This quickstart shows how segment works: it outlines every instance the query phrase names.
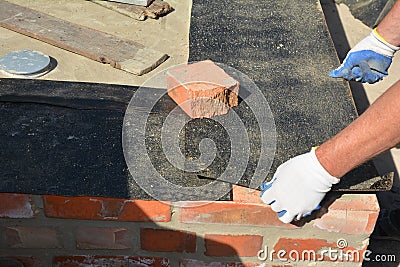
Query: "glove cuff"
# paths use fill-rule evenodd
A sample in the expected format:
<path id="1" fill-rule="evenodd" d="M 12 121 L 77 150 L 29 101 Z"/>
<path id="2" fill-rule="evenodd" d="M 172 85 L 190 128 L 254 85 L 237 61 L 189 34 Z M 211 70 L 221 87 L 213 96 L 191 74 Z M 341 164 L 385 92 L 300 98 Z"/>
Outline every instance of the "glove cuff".
<path id="1" fill-rule="evenodd" d="M 384 44 L 393 50 L 396 51 L 400 50 L 400 47 L 395 46 L 386 41 L 377 31 L 377 28 L 375 28 L 372 32 L 372 33 L 376 39 L 377 39 Z"/>
<path id="2" fill-rule="evenodd" d="M 389 57 L 393 57 L 394 53 L 400 49 L 400 47 L 395 46 L 387 42 L 376 30 L 376 27 L 370 34 L 371 38 L 373 41 L 373 45 L 375 49 L 372 49 L 376 52 Z"/>
<path id="3" fill-rule="evenodd" d="M 316 147 L 311 149 L 310 154 L 312 161 L 314 164 L 316 168 L 316 169 L 321 176 L 325 178 L 325 180 L 329 182 L 330 184 L 331 185 L 339 183 L 340 181 L 341 180 L 336 177 L 335 177 L 328 173 L 325 169 L 320 163 L 315 153 Z"/>

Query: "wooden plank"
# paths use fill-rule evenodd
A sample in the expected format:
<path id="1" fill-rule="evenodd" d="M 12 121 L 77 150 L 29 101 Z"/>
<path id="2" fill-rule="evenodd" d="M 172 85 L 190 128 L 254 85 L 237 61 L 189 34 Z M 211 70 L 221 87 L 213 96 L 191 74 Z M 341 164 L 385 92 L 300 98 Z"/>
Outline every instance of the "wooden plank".
<path id="1" fill-rule="evenodd" d="M 143 6 L 147 6 L 153 1 L 151 0 L 106 0 L 109 1 L 123 3 L 127 4 Z"/>
<path id="2" fill-rule="evenodd" d="M 133 5 L 106 1 L 100 0 L 89 0 L 92 2 L 122 14 L 137 20 L 143 21 L 147 18 L 157 19 L 157 18 L 166 14 L 172 11 L 173 9 L 168 3 L 161 0 L 155 0 L 147 7 Z"/>
<path id="3" fill-rule="evenodd" d="M 115 68 L 123 70 L 136 75 L 142 75 L 154 69 L 168 58 L 167 54 L 146 47 L 139 43 L 72 23 L 34 10 L 10 3 L 5 1 L 0 1 L 0 26 L 42 41 L 83 56 L 96 61 L 108 64 Z"/>

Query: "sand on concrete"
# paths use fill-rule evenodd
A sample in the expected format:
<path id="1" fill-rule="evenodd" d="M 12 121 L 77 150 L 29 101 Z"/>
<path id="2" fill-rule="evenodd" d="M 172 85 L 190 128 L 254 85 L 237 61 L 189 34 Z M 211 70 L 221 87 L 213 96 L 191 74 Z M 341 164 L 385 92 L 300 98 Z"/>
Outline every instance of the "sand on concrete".
<path id="1" fill-rule="evenodd" d="M 59 18 L 141 43 L 148 47 L 167 53 L 171 57 L 151 72 L 142 76 L 138 76 L 119 70 L 115 69 L 108 65 L 93 61 L 84 57 L 64 50 L 0 27 L 0 56 L 16 50 L 30 49 L 40 51 L 56 59 L 58 64 L 56 68 L 40 79 L 108 83 L 131 85 L 140 85 L 156 73 L 170 66 L 187 62 L 188 56 L 188 42 L 191 1 L 167 0 L 170 5 L 174 8 L 173 12 L 157 20 L 149 19 L 142 21 L 138 21 L 88 1 L 78 0 L 65 1 L 31 0 L 11 0 L 10 2 L 52 15 Z M 7 77 L 0 74 L 0 78 Z"/>

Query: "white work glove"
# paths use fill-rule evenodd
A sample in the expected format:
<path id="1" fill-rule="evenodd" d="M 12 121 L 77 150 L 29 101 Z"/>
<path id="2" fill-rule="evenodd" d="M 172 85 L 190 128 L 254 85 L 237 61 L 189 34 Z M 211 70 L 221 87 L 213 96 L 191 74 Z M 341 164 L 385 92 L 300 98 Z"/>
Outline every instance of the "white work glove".
<path id="1" fill-rule="evenodd" d="M 318 209 L 321 201 L 327 192 L 331 190 L 332 185 L 337 183 L 341 180 L 332 176 L 325 170 L 319 162 L 315 154 L 315 150 L 313 149 L 308 153 L 303 154 L 293 158 L 279 166 L 271 181 L 264 183 L 261 187 L 261 198 L 266 204 L 271 205 L 272 210 L 278 213 L 279 220 L 285 223 L 289 223 L 294 219 L 298 220 L 305 216 L 310 215 L 313 210 Z"/>
<path id="2" fill-rule="evenodd" d="M 400 48 L 390 44 L 382 37 L 377 33 L 376 29 L 349 51 L 341 66 L 329 73 L 330 77 L 339 78 L 341 77 L 347 80 L 353 80 L 363 82 L 374 83 L 381 80 L 388 75 L 388 70 L 392 62 L 392 58 L 395 52 L 399 50 Z"/>

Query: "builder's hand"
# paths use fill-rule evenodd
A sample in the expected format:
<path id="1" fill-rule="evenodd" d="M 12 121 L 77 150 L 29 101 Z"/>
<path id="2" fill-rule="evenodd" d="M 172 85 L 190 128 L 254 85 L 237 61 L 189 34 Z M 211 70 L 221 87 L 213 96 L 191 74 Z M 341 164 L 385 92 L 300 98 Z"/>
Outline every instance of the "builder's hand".
<path id="1" fill-rule="evenodd" d="M 329 190 L 330 191 L 332 185 L 337 183 L 341 180 L 330 175 L 320 164 L 315 154 L 315 150 L 313 148 L 309 153 L 303 154 L 293 158 L 279 166 L 271 182 L 262 184 L 261 189 L 262 189 L 261 198 L 265 203 L 271 205 L 272 210 L 278 213 L 278 217 L 282 222 L 287 223 L 291 222 L 294 218 L 298 220 L 302 217 L 309 215 L 313 210 L 318 208 L 321 201 Z"/>
<path id="2" fill-rule="evenodd" d="M 363 82 L 374 83 L 381 80 L 388 75 L 388 68 L 390 67 L 394 53 L 400 48 L 392 45 L 387 42 L 375 30 L 349 51 L 341 66 L 329 73 L 331 77 L 337 78 L 341 77 L 347 80 L 353 80 Z"/>

